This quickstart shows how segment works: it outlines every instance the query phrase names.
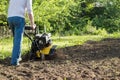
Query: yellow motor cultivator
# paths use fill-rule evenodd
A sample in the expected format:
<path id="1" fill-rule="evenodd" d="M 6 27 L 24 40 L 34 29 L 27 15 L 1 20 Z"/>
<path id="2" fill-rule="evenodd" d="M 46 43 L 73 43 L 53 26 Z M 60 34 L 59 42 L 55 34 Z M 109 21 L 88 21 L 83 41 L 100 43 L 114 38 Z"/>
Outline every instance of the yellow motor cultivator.
<path id="1" fill-rule="evenodd" d="M 34 32 L 34 36 L 33 39 L 29 36 L 31 35 L 28 35 L 25 31 L 25 34 L 32 42 L 29 57 L 30 55 L 30 60 L 35 59 L 39 59 L 43 60 L 47 59 L 51 59 L 55 57 L 55 53 L 57 45 L 56 47 L 56 45 L 52 45 L 51 35 L 52 34 L 48 33 L 39 34 L 39 30 L 38 32 L 39 29 L 36 28 Z M 31 30 L 33 29 L 29 26 L 25 26 L 25 30 Z"/>

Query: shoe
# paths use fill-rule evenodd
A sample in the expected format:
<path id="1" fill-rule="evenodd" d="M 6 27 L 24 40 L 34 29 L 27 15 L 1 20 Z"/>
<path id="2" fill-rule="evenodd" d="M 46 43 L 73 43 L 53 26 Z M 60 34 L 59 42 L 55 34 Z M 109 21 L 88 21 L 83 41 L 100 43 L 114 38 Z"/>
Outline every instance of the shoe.
<path id="1" fill-rule="evenodd" d="M 11 64 L 9 65 L 14 66 L 19 66 L 21 64 L 18 62 L 22 61 L 22 60 L 21 56 L 18 60 L 17 58 L 17 62 L 11 62 Z"/>
<path id="2" fill-rule="evenodd" d="M 18 63 L 16 64 L 12 64 L 9 66 L 19 66 L 21 64 Z"/>
<path id="3" fill-rule="evenodd" d="M 22 58 L 19 58 L 18 60 L 19 62 L 22 61 Z"/>

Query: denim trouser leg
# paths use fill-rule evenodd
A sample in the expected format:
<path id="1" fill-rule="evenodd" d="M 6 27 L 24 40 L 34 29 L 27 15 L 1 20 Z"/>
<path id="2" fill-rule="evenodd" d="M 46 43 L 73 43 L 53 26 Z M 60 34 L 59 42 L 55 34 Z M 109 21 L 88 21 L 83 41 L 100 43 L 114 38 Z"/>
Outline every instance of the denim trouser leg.
<path id="1" fill-rule="evenodd" d="M 11 64 L 15 65 L 19 64 L 19 59 L 21 56 L 21 49 L 23 34 L 24 30 L 24 26 L 25 22 L 24 18 L 18 17 L 11 17 L 9 18 L 8 19 L 8 20 L 10 27 L 12 30 L 14 38 L 13 41 L 13 46 L 12 55 Z"/>

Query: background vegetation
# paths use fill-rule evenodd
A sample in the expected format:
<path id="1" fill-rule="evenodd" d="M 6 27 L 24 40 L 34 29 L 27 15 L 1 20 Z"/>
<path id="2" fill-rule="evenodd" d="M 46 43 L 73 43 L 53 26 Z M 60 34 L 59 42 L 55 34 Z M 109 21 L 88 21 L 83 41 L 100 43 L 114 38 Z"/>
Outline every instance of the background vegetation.
<path id="1" fill-rule="evenodd" d="M 120 31 L 120 0 L 33 0 L 33 7 L 35 19 L 35 21 L 37 25 L 40 29 L 40 32 L 43 32 L 45 27 L 47 32 L 51 32 L 52 34 L 67 35 L 72 35 L 91 34 L 97 34 L 108 33 L 112 33 L 118 31 Z M 7 15 L 8 1 L 4 0 L 0 0 L 0 31 L 4 33 L 7 29 L 2 27 L 7 25 Z M 29 24 L 27 17 L 26 19 L 26 24 Z"/>

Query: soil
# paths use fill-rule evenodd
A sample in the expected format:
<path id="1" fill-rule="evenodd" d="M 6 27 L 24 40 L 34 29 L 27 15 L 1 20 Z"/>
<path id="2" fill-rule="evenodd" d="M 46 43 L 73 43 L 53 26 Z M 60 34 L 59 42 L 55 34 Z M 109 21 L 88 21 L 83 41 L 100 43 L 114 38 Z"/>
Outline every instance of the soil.
<path id="1" fill-rule="evenodd" d="M 94 41 L 88 41 L 82 45 L 77 45 L 70 47 L 66 47 L 62 49 L 57 49 L 56 54 L 57 54 L 55 58 L 52 60 L 46 60 L 42 61 L 38 60 L 36 61 L 32 60 L 28 60 L 26 54 L 23 58 L 23 61 L 21 62 L 19 66 L 9 66 L 10 58 L 6 58 L 5 60 L 0 60 L 0 80 L 120 80 L 120 39 L 114 39 L 108 38 L 98 42 Z"/>

